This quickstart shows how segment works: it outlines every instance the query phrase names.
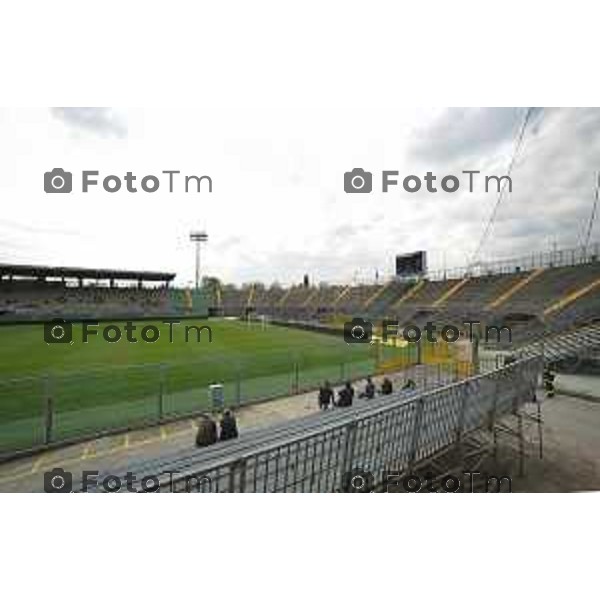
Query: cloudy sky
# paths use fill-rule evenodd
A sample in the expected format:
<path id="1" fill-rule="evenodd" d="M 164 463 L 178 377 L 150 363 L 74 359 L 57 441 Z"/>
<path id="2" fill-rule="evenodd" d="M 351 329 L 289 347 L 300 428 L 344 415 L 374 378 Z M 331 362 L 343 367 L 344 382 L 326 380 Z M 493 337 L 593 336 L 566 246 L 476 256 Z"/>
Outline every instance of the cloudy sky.
<path id="1" fill-rule="evenodd" d="M 4 207 L 0 215 L 0 262 L 175 271 L 182 285 L 193 279 L 194 257 L 188 238 L 190 229 L 206 229 L 210 238 L 203 255 L 203 272 L 230 282 L 298 282 L 306 272 L 316 281 L 344 282 L 372 279 L 376 269 L 383 275 L 391 274 L 396 253 L 427 250 L 431 268 L 462 266 L 471 259 L 498 196 L 494 188 L 485 194 L 482 176 L 505 174 L 526 108 L 477 109 L 318 110 L 143 109 L 54 109 L 3 109 L 0 113 L 0 193 Z M 505 196 L 480 258 L 490 260 L 580 244 L 592 206 L 595 174 L 600 168 L 600 109 L 537 109 L 531 116 L 525 142 L 514 169 L 512 193 Z M 56 166 L 70 171 L 99 170 L 102 177 L 133 172 L 138 178 L 170 169 L 190 175 L 210 175 L 214 193 L 169 193 L 161 188 L 156 194 L 106 193 L 101 187 L 83 195 L 78 180 L 73 193 L 48 195 L 43 192 L 43 174 Z M 408 175 L 460 175 L 462 170 L 481 170 L 474 193 L 468 193 L 467 176 L 461 176 L 461 189 L 455 193 L 405 192 L 400 185 L 384 195 L 381 190 L 381 170 L 399 170 L 401 179 Z M 373 194 L 345 194 L 342 174 L 355 166 L 374 172 Z M 598 240 L 600 227 L 595 227 L 593 239 Z"/>

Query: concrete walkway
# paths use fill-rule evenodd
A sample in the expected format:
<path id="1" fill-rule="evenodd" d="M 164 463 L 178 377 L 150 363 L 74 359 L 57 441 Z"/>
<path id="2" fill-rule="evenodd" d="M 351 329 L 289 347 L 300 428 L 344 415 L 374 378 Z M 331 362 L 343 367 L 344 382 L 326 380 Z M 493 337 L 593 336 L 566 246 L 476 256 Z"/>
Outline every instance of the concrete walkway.
<path id="1" fill-rule="evenodd" d="M 556 376 L 555 385 L 557 392 L 580 397 L 586 399 L 600 401 L 600 377 L 592 375 L 580 375 L 560 374 Z"/>

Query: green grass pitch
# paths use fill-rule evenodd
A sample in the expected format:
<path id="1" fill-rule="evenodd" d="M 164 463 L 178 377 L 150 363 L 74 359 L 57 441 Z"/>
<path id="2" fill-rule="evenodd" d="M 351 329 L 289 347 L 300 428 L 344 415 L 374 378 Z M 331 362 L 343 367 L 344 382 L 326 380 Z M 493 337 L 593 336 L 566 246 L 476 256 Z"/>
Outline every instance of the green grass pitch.
<path id="1" fill-rule="evenodd" d="M 173 343 L 169 343 L 169 326 L 159 321 L 134 322 L 137 344 L 125 341 L 124 323 L 118 323 L 124 336 L 118 343 L 108 343 L 101 337 L 102 324 L 98 327 L 99 335 L 91 337 L 89 343 L 82 343 L 81 325 L 73 325 L 73 344 L 45 344 L 43 324 L 0 327 L 0 452 L 45 443 L 47 398 L 51 398 L 53 412 L 52 439 L 68 439 L 109 429 L 139 425 L 156 420 L 161 416 L 182 415 L 209 408 L 207 386 L 211 383 L 224 383 L 226 405 L 232 406 L 253 400 L 290 394 L 297 390 L 311 389 L 325 378 L 335 382 L 372 373 L 375 367 L 375 349 L 369 344 L 346 344 L 341 336 L 333 336 L 277 326 L 226 320 L 183 321 L 173 327 Z M 160 339 L 154 343 L 141 342 L 140 332 L 145 325 L 154 325 L 161 331 Z M 208 333 L 204 330 L 198 343 L 193 329 L 185 342 L 184 327 L 209 325 L 212 331 L 212 342 L 208 342 Z"/>

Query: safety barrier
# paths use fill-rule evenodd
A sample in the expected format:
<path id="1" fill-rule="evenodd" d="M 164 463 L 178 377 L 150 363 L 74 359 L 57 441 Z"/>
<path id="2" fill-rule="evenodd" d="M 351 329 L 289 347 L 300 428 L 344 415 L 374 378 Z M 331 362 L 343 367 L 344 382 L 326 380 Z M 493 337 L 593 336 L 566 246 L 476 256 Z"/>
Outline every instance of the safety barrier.
<path id="1" fill-rule="evenodd" d="M 541 357 L 536 356 L 519 360 L 496 370 L 410 397 L 401 392 L 378 400 L 358 410 L 339 410 L 329 415 L 317 416 L 310 420 L 304 419 L 300 427 L 290 425 L 269 435 L 229 442 L 226 449 L 199 451 L 183 470 L 172 469 L 170 473 L 154 473 L 160 483 L 160 491 L 231 492 L 323 492 L 344 491 L 348 475 L 358 470 L 371 473 L 375 484 L 379 483 L 386 468 L 408 473 L 412 466 L 443 448 L 459 442 L 470 432 L 490 425 L 500 416 L 516 410 L 524 403 L 533 400 L 543 362 Z"/>
<path id="2" fill-rule="evenodd" d="M 433 271 L 429 271 L 426 278 L 430 280 L 460 279 L 471 276 L 501 275 L 513 273 L 517 271 L 531 271 L 537 269 L 557 267 L 568 267 L 597 262 L 600 258 L 600 244 L 595 243 L 585 247 L 580 247 L 565 249 L 560 249 L 535 253 L 517 258 L 492 261 L 483 261 L 467 266 Z"/>

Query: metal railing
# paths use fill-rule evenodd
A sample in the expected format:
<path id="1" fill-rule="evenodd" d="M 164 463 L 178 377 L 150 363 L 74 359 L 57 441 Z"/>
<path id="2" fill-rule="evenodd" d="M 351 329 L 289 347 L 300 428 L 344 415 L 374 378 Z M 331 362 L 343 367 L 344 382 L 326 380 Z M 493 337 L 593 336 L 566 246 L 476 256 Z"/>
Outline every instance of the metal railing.
<path id="1" fill-rule="evenodd" d="M 581 327 L 552 336 L 542 338 L 519 348 L 518 352 L 520 356 L 536 355 L 543 354 L 545 361 L 549 363 L 559 363 L 566 360 L 576 360 L 591 354 L 591 352 L 600 348 L 600 322 L 585 325 Z"/>
<path id="2" fill-rule="evenodd" d="M 600 243 L 595 243 L 585 247 L 580 247 L 542 252 L 520 257 L 486 262 L 482 261 L 466 266 L 427 272 L 426 278 L 431 281 L 436 281 L 448 279 L 460 279 L 468 277 L 511 274 L 518 271 L 525 272 L 540 268 L 563 267 L 575 266 L 600 261 Z"/>
<path id="3" fill-rule="evenodd" d="M 343 491 L 348 474 L 358 470 L 371 473 L 377 485 L 387 468 L 409 473 L 412 466 L 443 448 L 459 442 L 468 433 L 491 424 L 500 416 L 518 409 L 523 403 L 533 400 L 543 362 L 541 357 L 530 357 L 515 362 L 494 371 L 407 398 L 405 394 L 400 393 L 354 411 L 335 411 L 335 416 L 317 416 L 310 422 L 305 419 L 300 427 L 288 426 L 280 431 L 271 430 L 269 438 L 242 439 L 214 452 L 198 452 L 175 477 L 169 472 L 169 486 L 162 477 L 160 491 L 235 492 L 324 492 Z"/>
<path id="4" fill-rule="evenodd" d="M 510 274 L 519 271 L 524 272 L 540 268 L 575 266 L 600 261 L 600 242 L 595 242 L 586 246 L 582 246 L 538 252 L 518 257 L 489 261 L 481 260 L 472 264 L 442 269 L 431 269 L 426 272 L 425 279 L 432 281 L 437 281 L 449 279 L 462 279 L 467 276 L 481 276 Z M 377 278 L 367 276 L 350 281 L 329 281 L 326 287 L 366 286 L 383 285 L 398 278 L 394 273 L 386 272 Z M 409 278 L 417 281 L 419 277 Z"/>

